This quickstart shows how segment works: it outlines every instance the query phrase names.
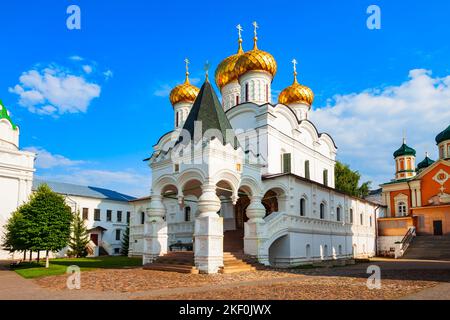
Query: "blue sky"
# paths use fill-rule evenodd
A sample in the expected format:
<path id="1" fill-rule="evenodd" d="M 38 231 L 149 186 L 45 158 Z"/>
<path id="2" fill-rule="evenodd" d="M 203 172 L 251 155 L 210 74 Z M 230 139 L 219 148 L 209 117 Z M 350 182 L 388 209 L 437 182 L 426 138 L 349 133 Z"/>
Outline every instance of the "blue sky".
<path id="1" fill-rule="evenodd" d="M 450 123 L 449 105 L 450 40 L 450 2 L 445 0 L 419 1 L 363 1 L 212 1 L 83 1 L 22 1 L 0 3 L 2 15 L 0 62 L 0 96 L 21 128 L 21 147 L 37 151 L 43 155 L 36 174 L 41 177 L 108 187 L 138 196 L 148 194 L 150 172 L 142 160 L 150 154 L 153 143 L 173 126 L 173 111 L 167 96 L 167 89 L 181 82 L 184 76 L 184 58 L 189 56 L 192 79 L 203 79 L 203 63 L 208 59 L 214 68 L 224 58 L 236 51 L 236 23 L 243 26 L 244 50 L 251 49 L 252 21 L 259 22 L 259 47 L 273 54 L 278 64 L 278 72 L 272 86 L 275 93 L 292 82 L 291 60 L 295 57 L 298 61 L 299 80 L 312 88 L 316 95 L 314 106 L 318 128 L 333 135 L 339 148 L 339 158 L 362 172 L 365 178 L 379 183 L 392 178 L 392 152 L 401 144 L 401 130 L 406 130 L 409 143 L 416 147 L 420 159 L 425 149 L 435 157 L 434 136 Z M 74 104 L 68 102 L 72 96 L 62 98 L 63 93 L 55 93 L 52 99 L 32 106 L 39 99 L 23 95 L 23 90 L 30 80 L 46 76 L 67 80 L 66 85 L 76 85 L 81 91 Z M 369 30 L 366 26 L 366 9 L 371 3 L 381 7 L 382 30 Z M 81 8 L 81 30 L 68 30 L 66 26 L 66 8 L 75 3 Z M 352 106 L 361 102 L 361 97 L 368 98 L 373 106 L 370 110 Z M 429 89 L 415 99 L 411 93 L 416 86 Z M 397 103 L 406 105 L 391 114 L 382 110 L 392 110 Z M 351 136 L 359 138 L 360 145 L 356 148 Z M 377 111 L 377 103 L 384 104 L 387 99 L 392 99 Z M 364 124 L 352 129 L 352 122 Z"/>

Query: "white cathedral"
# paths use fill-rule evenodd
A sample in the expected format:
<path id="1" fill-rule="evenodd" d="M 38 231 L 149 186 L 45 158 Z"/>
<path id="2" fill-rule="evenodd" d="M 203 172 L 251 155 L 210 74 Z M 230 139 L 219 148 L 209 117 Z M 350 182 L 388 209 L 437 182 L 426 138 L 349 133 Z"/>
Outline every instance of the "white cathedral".
<path id="1" fill-rule="evenodd" d="M 90 224 L 92 241 L 99 246 L 121 240 L 122 214 L 126 212 L 130 226 L 130 255 L 143 257 L 143 264 L 150 269 L 212 273 L 245 270 L 243 261 L 252 261 L 260 264 L 283 267 L 315 263 L 346 263 L 356 257 L 374 257 L 376 249 L 376 220 L 380 207 L 375 203 L 339 192 L 334 187 L 334 172 L 337 147 L 329 134 L 319 132 L 309 118 L 314 97 L 312 90 L 298 82 L 295 59 L 293 83 L 281 92 L 277 104 L 272 104 L 271 85 L 277 71 L 277 64 L 272 54 L 258 49 L 257 26 L 255 22 L 253 49 L 243 52 L 240 25 L 237 53 L 226 58 L 219 64 L 215 73 L 215 82 L 221 93 L 221 103 L 206 73 L 206 79 L 200 89 L 189 83 L 188 61 L 186 61 L 186 80 L 171 91 L 170 100 L 174 110 L 174 130 L 162 136 L 156 144 L 148 162 L 152 172 L 151 196 L 139 199 L 121 197 L 121 202 L 111 202 L 102 195 L 96 203 L 92 203 L 92 191 L 81 193 L 71 193 L 75 186 L 61 186 L 68 201 L 76 196 L 81 198 L 77 207 Z M 19 129 L 12 121 L 5 107 L 0 107 L 0 229 L 12 212 L 27 199 L 32 190 L 35 154 L 18 149 Z M 117 219 L 111 219 L 111 213 L 117 211 Z M 178 248 L 185 251 L 170 252 Z"/>
<path id="2" fill-rule="evenodd" d="M 203 273 L 214 273 L 222 271 L 230 257 L 251 257 L 261 264 L 283 267 L 325 261 L 344 262 L 354 257 L 375 256 L 377 204 L 339 192 L 334 187 L 334 171 L 337 146 L 328 134 L 319 132 L 309 118 L 314 96 L 312 90 L 298 82 L 295 59 L 293 83 L 281 92 L 277 104 L 272 104 L 271 85 L 277 70 L 277 64 L 272 54 L 258 49 L 257 26 L 254 22 L 253 48 L 245 53 L 242 47 L 241 29 L 238 25 L 239 34 L 238 51 L 221 62 L 215 71 L 215 81 L 222 98 L 220 102 L 206 72 L 206 79 L 200 89 L 190 83 L 186 60 L 186 80 L 171 91 L 170 98 L 174 111 L 174 130 L 162 136 L 154 147 L 154 152 L 148 160 L 152 171 L 152 188 L 144 226 L 140 235 L 134 234 L 133 252 L 142 254 L 145 265 L 167 266 L 174 254 L 168 251 L 173 247 L 193 243 L 193 268 Z"/>

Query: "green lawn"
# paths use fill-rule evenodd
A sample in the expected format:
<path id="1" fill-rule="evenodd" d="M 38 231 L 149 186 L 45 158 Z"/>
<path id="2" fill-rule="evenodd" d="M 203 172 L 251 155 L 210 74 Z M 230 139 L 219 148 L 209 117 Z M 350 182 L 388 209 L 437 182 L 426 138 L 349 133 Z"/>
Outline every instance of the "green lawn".
<path id="1" fill-rule="evenodd" d="M 94 270 L 100 268 L 113 269 L 142 266 L 142 258 L 130 258 L 123 256 L 101 256 L 103 257 L 87 258 L 74 258 L 52 259 L 50 261 L 50 265 L 48 269 L 45 268 L 45 259 L 39 263 L 35 262 L 29 263 L 23 263 L 13 269 L 14 271 L 23 277 L 27 279 L 54 275 L 58 275 L 66 273 L 67 267 L 73 265 L 80 267 L 82 271 Z"/>

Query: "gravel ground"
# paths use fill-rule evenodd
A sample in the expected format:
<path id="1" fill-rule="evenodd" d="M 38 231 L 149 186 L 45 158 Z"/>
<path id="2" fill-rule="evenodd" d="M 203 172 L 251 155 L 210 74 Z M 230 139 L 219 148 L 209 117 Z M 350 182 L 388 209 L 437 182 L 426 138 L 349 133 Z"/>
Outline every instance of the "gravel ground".
<path id="1" fill-rule="evenodd" d="M 412 295 L 425 289 L 432 288 L 440 284 L 450 282 L 450 263 L 421 262 L 413 261 L 388 261 L 384 260 L 350 266 L 334 268 L 300 269 L 271 269 L 232 274 L 198 275 L 146 270 L 140 268 L 115 270 L 114 269 L 89 271 L 83 272 L 81 278 L 82 289 L 97 292 L 121 294 L 125 294 L 127 299 L 228 299 L 334 299 L 394 299 Z M 62 275 L 30 280 L 45 290 L 65 292 L 66 276 Z M 368 290 L 366 283 L 369 276 L 366 271 L 369 264 L 377 264 L 381 269 L 381 289 Z"/>

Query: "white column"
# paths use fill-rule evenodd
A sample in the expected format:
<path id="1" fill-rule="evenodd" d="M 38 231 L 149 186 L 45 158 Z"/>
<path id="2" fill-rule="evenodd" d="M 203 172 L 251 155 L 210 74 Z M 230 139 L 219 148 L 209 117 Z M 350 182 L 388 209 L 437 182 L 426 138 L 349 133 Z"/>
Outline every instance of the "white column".
<path id="1" fill-rule="evenodd" d="M 244 226 L 245 235 L 244 233 L 244 253 L 253 256 L 257 258 L 260 263 L 267 265 L 269 265 L 268 252 L 263 252 L 263 244 L 267 238 L 266 224 L 264 218 L 266 210 L 261 201 L 263 197 L 260 195 L 250 196 L 250 203 L 246 210 L 246 214 L 249 219 Z"/>
<path id="2" fill-rule="evenodd" d="M 162 195 L 152 195 L 150 206 L 148 213 L 148 218 L 144 227 L 144 247 L 143 264 L 150 263 L 159 256 L 167 253 L 168 246 L 167 223 L 163 219 L 166 213 L 165 207 L 162 201 Z"/>
<path id="3" fill-rule="evenodd" d="M 195 264 L 201 273 L 217 273 L 223 265 L 223 219 L 217 213 L 221 207 L 221 203 L 216 194 L 216 187 L 211 181 L 207 181 L 202 187 L 202 194 L 199 199 L 198 206 L 200 213 L 195 222 L 195 230 L 194 234 L 195 240 Z"/>

